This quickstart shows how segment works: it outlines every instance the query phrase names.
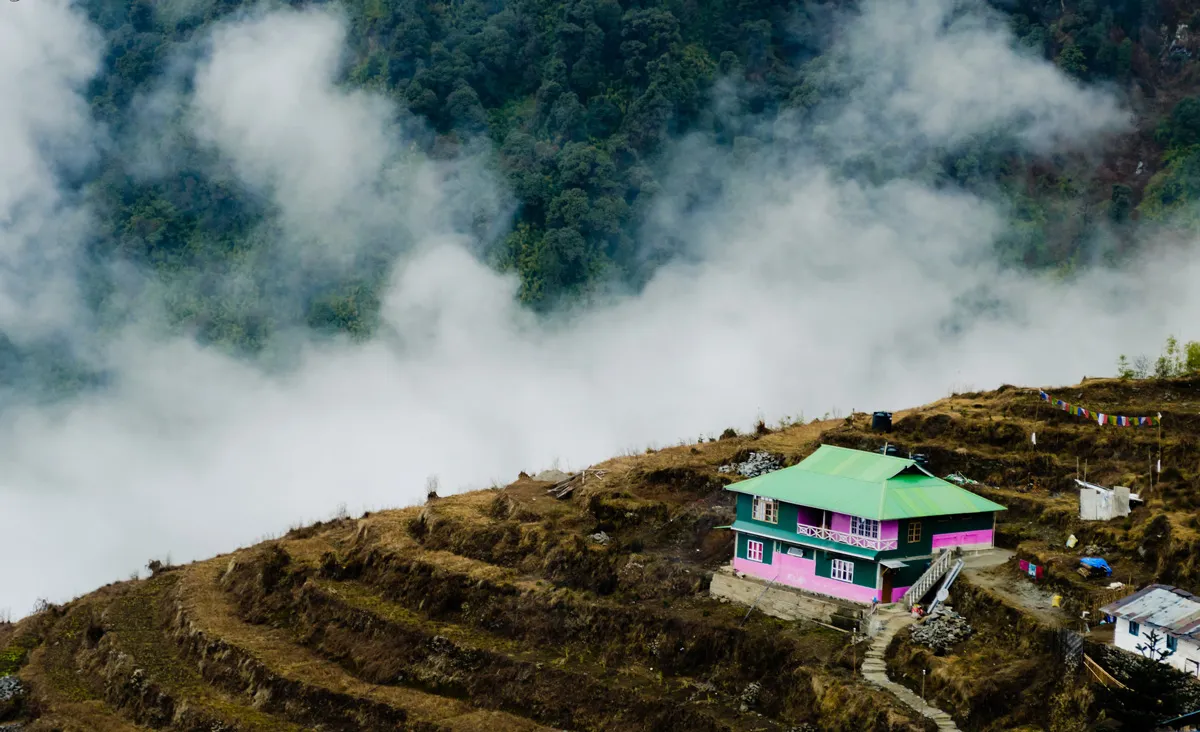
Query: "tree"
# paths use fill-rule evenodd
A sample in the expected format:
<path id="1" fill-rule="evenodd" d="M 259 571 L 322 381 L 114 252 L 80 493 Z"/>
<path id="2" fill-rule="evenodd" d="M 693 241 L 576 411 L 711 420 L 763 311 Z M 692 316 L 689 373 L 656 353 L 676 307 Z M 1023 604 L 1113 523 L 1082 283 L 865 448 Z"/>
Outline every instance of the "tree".
<path id="1" fill-rule="evenodd" d="M 1117 366 L 1118 377 L 1122 379 L 1131 379 L 1135 377 L 1135 373 L 1131 365 L 1130 365 L 1126 355 L 1123 354 L 1118 357 Z"/>
<path id="2" fill-rule="evenodd" d="M 1156 140 L 1161 144 L 1173 148 L 1186 147 L 1200 142 L 1200 97 L 1188 97 L 1178 102 L 1171 112 L 1168 118 L 1161 123 L 1155 133 Z"/>
<path id="3" fill-rule="evenodd" d="M 1114 184 L 1111 191 L 1109 215 L 1112 220 L 1117 223 L 1122 223 L 1127 220 L 1132 209 L 1132 205 L 1133 191 L 1129 186 L 1121 184 Z"/>
<path id="4" fill-rule="evenodd" d="M 1067 45 L 1061 51 L 1056 61 L 1062 70 L 1077 77 L 1083 77 L 1087 72 L 1086 59 L 1082 50 L 1072 41 L 1068 41 Z"/>
<path id="5" fill-rule="evenodd" d="M 1168 336 L 1163 352 L 1155 362 L 1155 377 L 1160 378 L 1168 378 L 1180 375 L 1184 372 L 1184 368 L 1180 350 L 1177 339 L 1173 336 Z"/>
<path id="6" fill-rule="evenodd" d="M 1190 341 L 1185 346 L 1185 368 L 1188 373 L 1193 373 L 1200 372 L 1200 342 Z"/>
<path id="7" fill-rule="evenodd" d="M 1132 729 L 1155 729 L 1161 722 L 1192 710 L 1196 701 L 1197 691 L 1192 677 L 1163 662 L 1174 652 L 1165 647 L 1165 638 L 1153 628 L 1146 636 L 1145 641 L 1137 645 L 1140 656 L 1117 657 L 1122 659 L 1116 674 L 1127 688 L 1110 689 L 1113 715 Z"/>

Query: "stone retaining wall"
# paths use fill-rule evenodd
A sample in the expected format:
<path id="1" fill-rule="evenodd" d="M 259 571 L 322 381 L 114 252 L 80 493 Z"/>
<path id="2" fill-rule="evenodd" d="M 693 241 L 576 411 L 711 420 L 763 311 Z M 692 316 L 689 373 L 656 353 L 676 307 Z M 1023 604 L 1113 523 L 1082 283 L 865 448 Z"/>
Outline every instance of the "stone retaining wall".
<path id="1" fill-rule="evenodd" d="M 770 616 L 786 620 L 808 619 L 850 629 L 863 614 L 862 610 L 793 589 L 776 585 L 764 590 L 769 583 L 759 579 L 747 576 L 737 578 L 729 568 L 725 567 L 713 574 L 709 592 L 713 598 L 736 602 L 749 606 L 757 601 L 755 608 Z"/>

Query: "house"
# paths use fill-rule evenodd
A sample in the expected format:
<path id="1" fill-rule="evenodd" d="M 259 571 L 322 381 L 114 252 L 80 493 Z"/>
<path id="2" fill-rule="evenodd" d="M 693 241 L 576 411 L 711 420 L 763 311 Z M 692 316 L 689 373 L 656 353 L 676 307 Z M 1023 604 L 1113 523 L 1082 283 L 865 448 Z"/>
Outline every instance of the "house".
<path id="1" fill-rule="evenodd" d="M 928 568 L 934 555 L 948 549 L 982 550 L 992 548 L 996 513 L 1005 507 L 932 475 L 914 460 L 822 444 L 817 451 L 797 465 L 729 485 L 726 489 L 737 493 L 733 570 L 776 583 L 859 603 L 897 602 Z"/>
<path id="2" fill-rule="evenodd" d="M 1168 585 L 1152 584 L 1122 599 L 1102 607 L 1100 612 L 1116 618 L 1113 641 L 1116 647 L 1141 655 L 1150 655 L 1150 632 L 1154 630 L 1160 639 L 1156 644 L 1156 650 L 1169 652 L 1163 661 L 1187 673 L 1200 676 L 1200 598 L 1186 591 Z"/>

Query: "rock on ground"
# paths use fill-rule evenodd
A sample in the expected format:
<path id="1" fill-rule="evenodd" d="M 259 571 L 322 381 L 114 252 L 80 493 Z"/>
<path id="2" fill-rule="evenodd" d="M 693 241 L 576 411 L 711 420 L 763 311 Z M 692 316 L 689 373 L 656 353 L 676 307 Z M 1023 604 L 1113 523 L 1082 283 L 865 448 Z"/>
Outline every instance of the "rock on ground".
<path id="1" fill-rule="evenodd" d="M 938 607 L 924 622 L 913 627 L 912 634 L 912 640 L 940 652 L 947 650 L 968 637 L 974 631 L 963 617 L 950 608 Z"/>
<path id="2" fill-rule="evenodd" d="M 0 677 L 0 702 L 7 701 L 23 694 L 23 687 L 19 679 L 15 676 Z"/>
<path id="3" fill-rule="evenodd" d="M 717 470 L 722 473 L 736 473 L 745 477 L 750 478 L 777 470 L 784 467 L 781 461 L 769 452 L 752 452 L 745 462 L 720 466 Z"/>

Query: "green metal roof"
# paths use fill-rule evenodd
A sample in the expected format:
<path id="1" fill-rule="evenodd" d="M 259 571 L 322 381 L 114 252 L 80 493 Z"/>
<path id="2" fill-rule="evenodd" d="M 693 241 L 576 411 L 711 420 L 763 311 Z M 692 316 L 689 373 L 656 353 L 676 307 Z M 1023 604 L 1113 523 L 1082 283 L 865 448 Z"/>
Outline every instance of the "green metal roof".
<path id="1" fill-rule="evenodd" d="M 969 491 L 931 475 L 912 460 L 823 444 L 810 456 L 797 465 L 729 485 L 727 490 L 772 498 L 790 503 L 880 520 L 999 511 L 1006 508 Z"/>

